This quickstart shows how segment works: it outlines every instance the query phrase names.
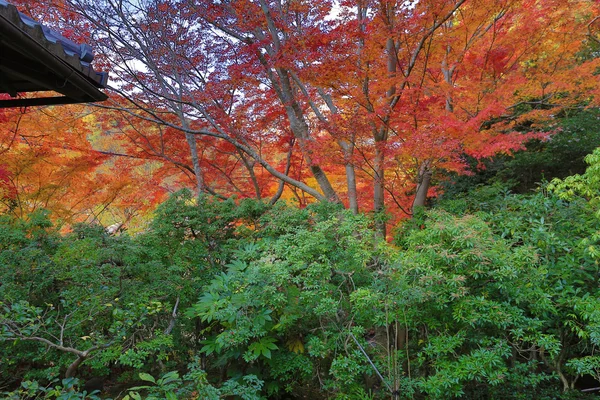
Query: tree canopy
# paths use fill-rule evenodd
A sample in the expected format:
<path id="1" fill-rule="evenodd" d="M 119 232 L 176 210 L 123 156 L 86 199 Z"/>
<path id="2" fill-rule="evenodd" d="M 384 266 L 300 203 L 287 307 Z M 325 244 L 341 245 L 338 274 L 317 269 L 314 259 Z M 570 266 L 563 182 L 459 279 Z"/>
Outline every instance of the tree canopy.
<path id="1" fill-rule="evenodd" d="M 469 157 L 479 160 L 501 153 L 512 153 L 533 138 L 545 140 L 552 134 L 551 124 L 560 113 L 597 104 L 598 3 L 594 1 L 523 0 L 483 1 L 323 1 L 316 5 L 301 1 L 173 1 L 153 0 L 140 2 L 71 0 L 64 2 L 27 2 L 28 9 L 58 26 L 69 27 L 67 34 L 93 41 L 99 62 L 111 70 L 112 101 L 98 113 L 97 122 L 119 147 L 111 156 L 148 161 L 156 186 L 172 190 L 173 182 L 221 197 L 294 198 L 302 205 L 314 200 L 341 202 L 354 211 L 387 211 L 396 217 L 406 217 L 438 192 L 438 185 L 450 173 L 469 173 Z"/>

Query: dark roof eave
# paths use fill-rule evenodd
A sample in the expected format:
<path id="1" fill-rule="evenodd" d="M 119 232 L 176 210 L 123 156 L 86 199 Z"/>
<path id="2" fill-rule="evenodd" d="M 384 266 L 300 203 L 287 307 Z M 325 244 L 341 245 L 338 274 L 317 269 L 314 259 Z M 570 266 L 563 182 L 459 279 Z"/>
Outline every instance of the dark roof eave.
<path id="1" fill-rule="evenodd" d="M 36 106 L 60 105 L 71 104 L 86 103 L 94 101 L 103 101 L 101 100 L 93 100 L 85 99 L 77 100 L 67 96 L 55 96 L 51 97 L 42 97 L 20 98 L 0 100 L 0 109 L 5 108 L 25 107 Z M 103 100 L 105 100 L 109 97 L 107 97 Z"/>
<path id="2" fill-rule="evenodd" d="M 98 89 L 107 85 L 107 73 L 96 73 L 91 67 L 80 64 L 81 69 L 77 68 L 51 51 L 22 28 L 16 25 L 11 19 L 21 22 L 18 11 L 14 7 L 9 5 L 6 9 L 7 15 L 0 13 L 0 37 L 5 39 L 10 43 L 18 43 L 20 51 L 33 57 L 55 74 L 57 79 L 64 82 L 63 87 L 70 86 L 72 90 L 61 92 L 61 87 L 51 88 L 66 97 L 55 97 L 0 100 L 0 108 L 15 107 L 26 105 L 59 104 L 92 102 L 105 100 L 109 97 Z M 57 46 L 53 43 L 47 43 L 59 48 L 63 46 Z M 86 76 L 85 72 L 94 76 Z M 48 99 L 46 104 L 42 99 Z"/>

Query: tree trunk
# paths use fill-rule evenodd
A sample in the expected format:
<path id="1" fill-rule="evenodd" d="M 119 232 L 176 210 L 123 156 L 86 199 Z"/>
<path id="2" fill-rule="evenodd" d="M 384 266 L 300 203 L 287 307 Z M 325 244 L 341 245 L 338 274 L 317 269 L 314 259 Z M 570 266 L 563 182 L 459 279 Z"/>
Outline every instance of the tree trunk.
<path id="1" fill-rule="evenodd" d="M 308 143 L 311 141 L 309 125 L 306 121 L 306 116 L 296 100 L 294 87 L 292 85 L 289 71 L 278 67 L 276 70 L 281 86 L 280 99 L 284 105 L 292 133 L 299 143 L 301 151 L 310 168 L 313 175 L 326 199 L 333 202 L 341 202 L 336 192 L 333 188 L 327 176 L 318 164 L 314 163 L 311 156 L 311 150 Z"/>
<path id="2" fill-rule="evenodd" d="M 340 200 L 335 190 L 334 190 L 325 173 L 318 165 L 311 165 L 310 169 L 312 173 L 328 201 L 339 203 Z"/>
<path id="3" fill-rule="evenodd" d="M 260 187 L 254 170 L 254 162 L 250 162 L 245 156 L 243 152 L 239 149 L 236 149 L 239 156 L 248 172 L 249 176 L 254 188 L 255 194 L 256 199 L 260 200 L 262 199 Z"/>
<path id="4" fill-rule="evenodd" d="M 374 204 L 374 213 L 382 213 L 385 209 L 385 199 L 384 195 L 385 191 L 384 187 L 385 183 L 384 178 L 384 151 L 382 146 L 385 142 L 376 140 L 376 145 L 374 163 Z M 381 218 L 376 218 L 376 230 L 381 237 L 385 239 L 386 235 L 386 226 L 385 221 Z"/>
<path id="5" fill-rule="evenodd" d="M 75 376 L 77 372 L 78 368 L 81 364 L 87 357 L 87 355 L 83 356 L 80 355 L 74 362 L 69 365 L 65 374 L 65 378 L 70 378 Z"/>
<path id="6" fill-rule="evenodd" d="M 293 148 L 295 141 L 294 137 L 290 141 L 289 148 L 286 159 L 286 165 L 284 173 L 287 177 L 291 166 L 291 159 L 293 151 Z M 280 180 L 277 191 L 273 196 L 269 202 L 270 205 L 274 205 L 279 199 L 283 193 L 285 182 L 282 180 Z"/>
<path id="7" fill-rule="evenodd" d="M 383 213 L 385 209 L 385 147 L 388 137 L 388 130 L 389 114 L 383 120 L 384 125 L 375 131 L 374 137 L 375 141 L 374 176 L 374 209 L 375 213 Z M 395 48 L 395 43 L 392 38 L 388 38 L 386 42 L 387 64 L 387 71 L 390 78 L 395 78 L 397 70 L 397 60 Z M 385 239 L 387 234 L 385 221 L 381 218 L 376 218 L 376 229 L 380 236 Z M 396 85 L 391 85 L 387 92 L 387 97 L 391 99 L 396 95 Z M 393 15 L 388 11 L 388 24 L 393 28 Z"/>
<path id="8" fill-rule="evenodd" d="M 195 135 L 189 132 L 189 123 L 182 111 L 178 106 L 175 106 L 176 111 L 180 120 L 182 126 L 185 130 L 185 136 L 189 149 L 191 158 L 196 181 L 197 196 L 200 196 L 204 190 L 204 181 L 201 168 L 200 167 L 198 154 L 197 147 L 197 140 Z"/>
<path id="9" fill-rule="evenodd" d="M 197 194 L 200 195 L 204 190 L 204 181 L 201 169 L 199 164 L 199 160 L 195 135 L 189 133 L 185 133 L 186 140 L 189 148 L 192 162 L 196 181 L 196 186 Z"/>
<path id="10" fill-rule="evenodd" d="M 346 178 L 347 193 L 349 204 L 349 208 L 354 214 L 358 214 L 357 186 L 356 188 L 356 174 L 354 165 L 352 161 L 353 158 L 354 146 L 353 142 L 349 142 L 342 139 L 337 141 L 338 144 L 342 150 L 344 155 L 344 162 Z M 354 141 L 354 135 L 352 135 L 352 141 Z"/>
<path id="11" fill-rule="evenodd" d="M 432 178 L 432 172 L 429 170 L 427 162 L 424 162 L 419 170 L 417 187 L 415 197 L 413 202 L 412 209 L 414 215 L 416 208 L 420 207 L 424 207 L 427 197 L 427 193 L 430 186 L 431 176 Z"/>
<path id="12" fill-rule="evenodd" d="M 358 214 L 358 201 L 357 197 L 356 176 L 354 166 L 352 163 L 349 162 L 345 164 L 347 187 L 347 192 L 349 203 L 349 208 L 353 214 Z"/>

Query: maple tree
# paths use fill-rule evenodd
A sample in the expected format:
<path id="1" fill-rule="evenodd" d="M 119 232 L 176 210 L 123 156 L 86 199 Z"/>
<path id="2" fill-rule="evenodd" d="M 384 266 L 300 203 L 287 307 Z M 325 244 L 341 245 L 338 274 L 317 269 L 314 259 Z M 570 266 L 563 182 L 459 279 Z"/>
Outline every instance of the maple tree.
<path id="1" fill-rule="evenodd" d="M 217 2 L 208 1 L 152 0 L 142 2 L 69 0 L 45 8 L 59 23 L 61 13 L 93 39 L 100 63 L 110 67 L 114 93 L 109 122 L 119 119 L 119 134 L 129 155 L 172 164 L 184 174 L 172 179 L 188 186 L 191 178 L 196 191 L 220 195 L 277 199 L 294 196 L 305 205 L 304 193 L 319 200 L 342 201 L 352 210 L 403 211 L 407 216 L 436 192 L 435 184 L 448 172 L 468 173 L 465 156 L 480 158 L 520 149 L 525 141 L 541 135 L 533 133 L 563 108 L 589 106 L 597 102 L 599 89 L 594 74 L 599 65 L 597 56 L 581 56 L 598 39 L 598 5 L 595 1 L 522 0 L 370 1 L 364 0 L 324 1 L 320 2 L 249 0 Z M 163 176 L 176 176 L 172 169 Z"/>
<path id="2" fill-rule="evenodd" d="M 95 132 L 99 129 L 90 110 L 82 105 L 62 108 L 52 107 L 29 110 L 13 110 L 5 112 L 0 131 L 0 152 L 2 156 L 0 167 L 0 208 L 2 212 L 23 218 L 42 209 L 51 211 L 53 219 L 60 221 L 66 227 L 74 222 L 95 221 L 108 224 L 129 219 L 145 208 L 149 208 L 162 199 L 165 191 L 152 188 L 149 179 L 139 179 L 141 175 L 140 167 L 127 158 L 112 158 L 110 152 L 102 150 L 102 134 Z M 139 201 L 139 191 L 148 191 L 143 201 Z"/>
<path id="3" fill-rule="evenodd" d="M 594 2 L 578 2 L 574 8 L 566 7 L 563 2 L 519 1 L 484 2 L 436 2 L 420 1 L 404 7 L 394 2 L 371 4 L 365 2 L 349 3 L 359 11 L 348 12 L 346 24 L 341 27 L 345 32 L 358 23 L 360 50 L 344 58 L 350 62 L 338 62 L 339 70 L 323 75 L 319 66 L 313 74 L 319 78 L 318 84 L 327 85 L 341 96 L 348 96 L 363 110 L 371 135 L 364 140 L 360 154 L 371 158 L 363 160 L 369 164 L 374 183 L 374 209 L 383 209 L 385 191 L 393 199 L 401 202 L 403 195 L 412 193 L 412 207 L 423 205 L 434 173 L 441 171 L 465 172 L 464 154 L 479 158 L 517 149 L 534 135 L 520 135 L 512 133 L 516 124 L 531 120 L 537 121 L 557 112 L 557 108 L 589 103 L 597 89 L 597 80 L 590 79 L 598 64 L 597 60 L 573 64 L 576 53 L 590 36 L 585 24 L 597 13 Z M 516 119 L 511 112 L 516 103 L 539 102 L 534 109 Z M 348 85 L 347 71 L 356 71 Z M 330 62 L 326 68 L 335 68 L 336 63 Z M 338 78 L 331 82 L 331 75 L 336 72 Z M 393 175 L 386 179 L 386 169 Z"/>
<path id="4" fill-rule="evenodd" d="M 11 184 L 10 179 L 10 172 L 6 167 L 5 163 L 0 163 L 0 200 L 6 201 L 10 201 L 14 196 L 14 188 Z M 9 139 L 2 137 L 2 141 L 0 143 L 0 155 L 5 153 L 10 145 L 13 139 Z M 5 112 L 0 112 L 0 124 L 4 124 L 8 118 Z"/>

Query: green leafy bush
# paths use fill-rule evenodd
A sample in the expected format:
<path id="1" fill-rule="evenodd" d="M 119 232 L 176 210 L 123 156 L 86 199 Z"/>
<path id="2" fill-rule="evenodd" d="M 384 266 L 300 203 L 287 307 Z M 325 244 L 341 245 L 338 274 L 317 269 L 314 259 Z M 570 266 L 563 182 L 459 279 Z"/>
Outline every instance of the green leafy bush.
<path id="1" fill-rule="evenodd" d="M 56 380 L 75 371 L 82 380 L 90 376 L 105 376 L 112 385 L 119 380 L 131 383 L 128 398 L 304 398 L 381 399 L 385 398 L 442 399 L 582 398 L 575 389 L 582 376 L 600 378 L 596 349 L 600 342 L 600 312 L 597 255 L 589 248 L 600 227 L 592 196 L 578 190 L 565 197 L 558 181 L 553 191 L 526 196 L 512 194 L 501 185 L 479 187 L 420 213 L 397 229 L 393 243 L 382 242 L 373 230 L 374 221 L 365 215 L 355 215 L 331 204 L 314 204 L 302 210 L 279 203 L 271 207 L 256 201 L 236 202 L 194 197 L 188 192 L 177 193 L 159 208 L 149 230 L 135 237 L 106 235 L 99 227 L 81 225 L 65 236 L 58 235 L 42 214 L 26 221 L 0 217 L 0 258 L 6 267 L 0 270 L 0 339 L 11 346 L 0 346 L 2 386 L 13 396 L 83 396 L 70 381 Z"/>

